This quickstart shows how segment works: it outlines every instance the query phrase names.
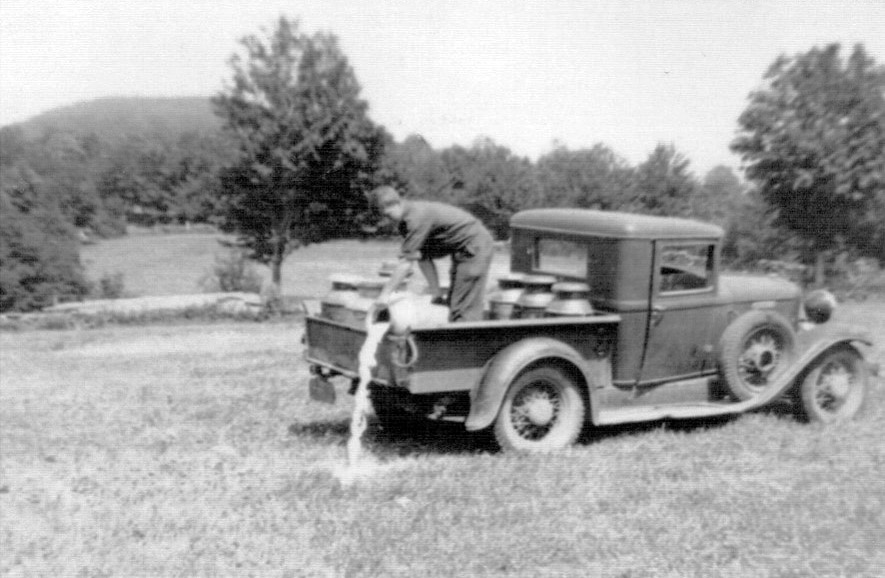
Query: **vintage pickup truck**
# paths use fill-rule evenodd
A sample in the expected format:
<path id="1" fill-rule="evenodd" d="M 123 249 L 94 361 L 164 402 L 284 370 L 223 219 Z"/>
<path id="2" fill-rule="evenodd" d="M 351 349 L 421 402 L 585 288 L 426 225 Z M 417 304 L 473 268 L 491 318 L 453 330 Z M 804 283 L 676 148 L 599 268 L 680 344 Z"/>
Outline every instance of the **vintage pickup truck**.
<path id="1" fill-rule="evenodd" d="M 817 295 L 814 303 L 803 302 L 801 290 L 789 281 L 773 277 L 725 274 L 720 270 L 721 228 L 690 220 L 578 209 L 537 209 L 517 213 L 511 220 L 511 272 L 542 274 L 589 285 L 592 314 L 531 318 L 488 319 L 477 322 L 416 324 L 388 334 L 378 349 L 370 392 L 376 416 L 387 427 L 401 426 L 416 417 L 462 422 L 470 432 L 491 428 L 501 448 L 523 451 L 548 451 L 572 444 L 586 427 L 665 419 L 699 418 L 744 412 L 787 398 L 808 420 L 828 422 L 852 418 L 863 405 L 874 369 L 863 357 L 871 338 L 854 328 L 827 323 L 834 300 Z M 313 374 L 309 387 L 313 398 L 329 400 L 334 376 L 357 379 L 357 356 L 366 335 L 365 327 L 325 318 L 314 306 L 307 309 L 304 353 Z"/>

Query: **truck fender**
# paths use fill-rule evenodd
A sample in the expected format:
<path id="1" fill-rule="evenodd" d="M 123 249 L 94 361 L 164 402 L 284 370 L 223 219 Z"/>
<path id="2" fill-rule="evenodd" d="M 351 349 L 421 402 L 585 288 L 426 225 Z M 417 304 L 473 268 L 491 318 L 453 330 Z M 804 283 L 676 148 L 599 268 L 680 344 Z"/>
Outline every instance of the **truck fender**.
<path id="1" fill-rule="evenodd" d="M 524 339 L 505 347 L 489 361 L 479 382 L 470 392 L 470 411 L 465 423 L 467 431 L 478 431 L 491 425 L 496 418 L 508 388 L 513 381 L 528 366 L 540 360 L 553 359 L 573 367 L 587 385 L 591 383 L 584 359 L 574 348 L 560 341 L 551 338 L 538 337 Z M 587 390 L 592 393 L 593 387 L 588 386 Z M 591 412 L 596 404 L 590 403 Z M 584 402 L 590 402 L 589 398 Z"/>
<path id="2" fill-rule="evenodd" d="M 872 341 L 868 332 L 845 326 L 819 326 L 806 332 L 799 332 L 800 340 L 807 345 L 797 363 L 800 369 L 800 374 L 811 368 L 820 357 L 833 349 L 840 347 L 848 347 L 854 350 L 866 360 L 870 370 L 874 375 L 878 373 L 879 368 L 877 364 L 869 362 L 855 344 L 859 343 L 868 346 L 872 346 Z M 797 379 L 796 384 L 801 381 Z"/>
<path id="3" fill-rule="evenodd" d="M 739 413 L 756 409 L 767 405 L 779 397 L 789 392 L 800 384 L 802 377 L 823 354 L 837 347 L 850 347 L 856 350 L 855 343 L 871 344 L 868 333 L 848 327 L 837 327 L 827 326 L 813 329 L 799 334 L 799 340 L 804 346 L 798 360 L 790 367 L 786 373 L 778 378 L 766 392 L 757 397 L 728 406 L 729 413 Z"/>

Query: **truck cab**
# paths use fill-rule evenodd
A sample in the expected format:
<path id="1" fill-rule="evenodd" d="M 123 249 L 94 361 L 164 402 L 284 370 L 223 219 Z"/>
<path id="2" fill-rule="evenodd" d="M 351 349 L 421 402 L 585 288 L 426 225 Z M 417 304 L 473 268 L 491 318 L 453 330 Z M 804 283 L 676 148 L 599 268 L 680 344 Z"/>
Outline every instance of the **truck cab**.
<path id="1" fill-rule="evenodd" d="M 591 300 L 595 310 L 617 314 L 621 319 L 613 363 L 613 383 L 620 387 L 641 387 L 717 373 L 716 349 L 718 341 L 730 321 L 750 308 L 764 308 L 777 311 L 794 325 L 798 322 L 800 295 L 798 287 L 782 279 L 725 276 L 720 274 L 720 253 L 723 230 L 717 226 L 684 219 L 573 209 L 539 209 L 519 213 L 512 220 L 512 246 L 511 269 L 518 272 L 551 274 L 561 278 L 585 281 L 590 287 Z"/>

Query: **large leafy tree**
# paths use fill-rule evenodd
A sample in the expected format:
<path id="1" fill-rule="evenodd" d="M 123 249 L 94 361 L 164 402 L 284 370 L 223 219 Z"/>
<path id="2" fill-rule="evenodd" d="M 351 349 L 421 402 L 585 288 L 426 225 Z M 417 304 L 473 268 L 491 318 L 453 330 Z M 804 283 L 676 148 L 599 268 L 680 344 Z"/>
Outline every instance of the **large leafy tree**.
<path id="1" fill-rule="evenodd" d="M 325 33 L 306 34 L 300 31 L 297 22 L 281 17 L 275 29 L 261 37 L 251 34 L 240 41 L 245 52 L 231 57 L 232 81 L 213 100 L 215 109 L 237 145 L 237 161 L 222 172 L 221 183 L 227 203 L 228 224 L 238 233 L 240 242 L 257 261 L 271 265 L 273 285 L 280 287 L 282 262 L 293 250 L 304 244 L 355 232 L 368 208 L 365 193 L 375 182 L 385 146 L 391 138 L 367 117 L 368 104 L 360 98 L 360 88 L 353 70 L 333 35 Z"/>
<path id="2" fill-rule="evenodd" d="M 748 178 L 756 183 L 763 198 L 774 211 L 777 224 L 796 234 L 805 244 L 807 261 L 816 260 L 819 282 L 825 255 L 834 250 L 852 248 L 883 258 L 885 243 L 885 121 L 885 69 L 868 56 L 862 45 L 856 45 L 847 60 L 841 57 L 838 43 L 790 57 L 781 56 L 769 68 L 764 77 L 764 86 L 750 94 L 748 106 L 739 119 L 739 130 L 731 148 L 742 155 Z"/>

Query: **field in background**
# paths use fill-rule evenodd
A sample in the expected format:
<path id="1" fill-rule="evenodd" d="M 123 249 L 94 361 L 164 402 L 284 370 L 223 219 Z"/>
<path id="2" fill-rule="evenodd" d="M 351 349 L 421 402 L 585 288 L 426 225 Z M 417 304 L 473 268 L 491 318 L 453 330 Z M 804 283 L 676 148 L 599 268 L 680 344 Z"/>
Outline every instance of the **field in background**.
<path id="1" fill-rule="evenodd" d="M 830 428 L 801 424 L 788 414 L 768 412 L 704 423 L 663 423 L 598 430 L 572 449 L 543 457 L 496 454 L 486 436 L 468 435 L 453 424 L 393 436 L 372 422 L 366 436 L 368 449 L 381 465 L 370 478 L 344 487 L 335 474 L 343 465 L 351 399 L 340 382 L 338 405 L 327 406 L 308 401 L 300 322 L 285 319 L 270 323 L 222 323 L 0 333 L 0 576 L 428 576 L 772 577 L 789 576 L 881 576 L 885 567 L 885 435 L 885 386 L 877 379 L 865 414 L 857 421 Z M 217 247 L 211 234 L 127 237 L 83 248 L 89 274 L 123 272 L 129 292 L 144 295 L 190 293 L 211 265 Z M 283 275 L 285 294 L 317 296 L 328 290 L 328 275 L 341 270 L 371 275 L 396 253 L 397 243 L 344 241 L 300 249 L 290 257 Z M 877 336 L 871 356 L 885 367 L 885 301 L 842 304 L 836 320 L 860 324 Z M 506 268 L 506 256 L 499 254 L 495 266 Z"/>
<path id="2" fill-rule="evenodd" d="M 227 249 L 219 244 L 224 235 L 201 233 L 163 235 L 140 234 L 102 241 L 82 247 L 81 258 L 89 279 L 96 281 L 106 275 L 123 274 L 126 293 L 130 296 L 176 295 L 201 292 L 200 281 L 211 269 L 217 254 L 225 254 Z M 343 240 L 313 245 L 297 250 L 288 257 L 283 266 L 283 294 L 299 297 L 320 297 L 328 291 L 330 274 L 343 272 L 375 277 L 384 261 L 396 260 L 399 247 L 398 241 L 372 241 Z M 509 270 L 509 256 L 500 252 L 496 257 L 490 277 L 491 284 L 497 276 Z M 446 279 L 448 259 L 439 262 L 440 279 Z M 269 282 L 270 272 L 266 266 L 256 266 L 265 281 Z"/>

